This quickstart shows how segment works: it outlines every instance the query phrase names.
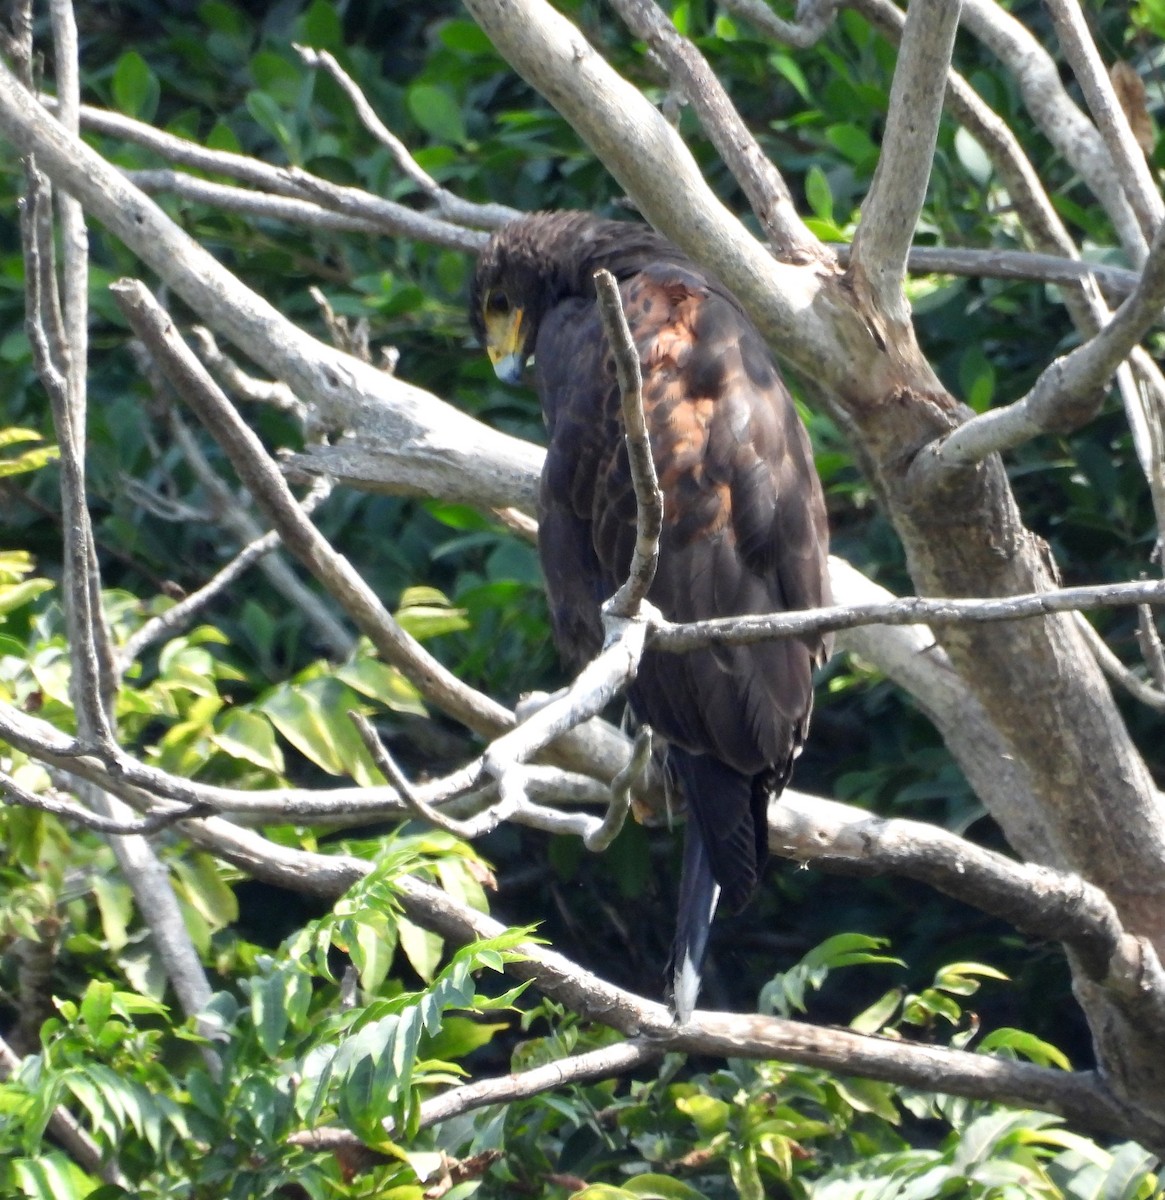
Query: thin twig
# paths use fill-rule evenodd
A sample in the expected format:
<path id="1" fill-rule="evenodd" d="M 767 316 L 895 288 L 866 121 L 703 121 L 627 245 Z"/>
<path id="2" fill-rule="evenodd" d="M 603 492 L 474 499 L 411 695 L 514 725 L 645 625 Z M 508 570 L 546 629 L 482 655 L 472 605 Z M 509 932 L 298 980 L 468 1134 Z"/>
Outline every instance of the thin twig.
<path id="1" fill-rule="evenodd" d="M 1137 700 L 1158 711 L 1165 711 L 1165 691 L 1154 687 L 1143 680 L 1124 664 L 1108 646 L 1100 634 L 1082 614 L 1078 614 L 1078 625 L 1103 672 L 1127 691 Z"/>
<path id="2" fill-rule="evenodd" d="M 1142 604 L 1165 604 L 1165 581 L 1140 580 L 1129 583 L 1065 588 L 1053 591 L 984 599 L 905 597 L 871 604 L 837 605 L 813 610 L 708 620 L 676 625 L 659 618 L 653 620 L 649 641 L 652 649 L 682 652 L 716 643 L 746 644 L 775 637 L 802 636 L 874 624 L 900 625 L 923 624 L 932 626 L 1027 619 L 1081 609 Z"/>
<path id="3" fill-rule="evenodd" d="M 626 319 L 617 283 L 610 271 L 600 270 L 594 276 L 600 315 L 614 360 L 621 399 L 624 434 L 636 501 L 636 536 L 628 577 L 608 603 L 611 614 L 624 618 L 635 617 L 652 584 L 657 566 L 664 511 L 643 404 L 642 375 L 639 354 Z"/>
<path id="4" fill-rule="evenodd" d="M 122 836 L 140 835 L 147 836 L 192 817 L 209 815 L 214 809 L 206 804 L 193 804 L 177 807 L 168 807 L 138 819 L 122 820 L 102 816 L 66 800 L 55 792 L 37 793 L 30 792 L 5 773 L 0 772 L 0 791 L 9 801 L 34 810 L 41 811 L 104 834 Z"/>
<path id="5" fill-rule="evenodd" d="M 1155 624 L 1152 610 L 1146 605 L 1139 605 L 1137 611 L 1138 622 L 1137 637 L 1141 652 L 1149 671 L 1150 676 L 1159 690 L 1165 691 L 1165 650 Z"/>
<path id="6" fill-rule="evenodd" d="M 650 1041 L 631 1040 L 572 1055 L 535 1067 L 494 1078 L 482 1079 L 460 1085 L 421 1102 L 416 1128 L 423 1129 L 485 1106 L 507 1104 L 570 1085 L 597 1079 L 608 1079 L 629 1072 L 661 1056 L 663 1051 Z M 314 1150 L 328 1150 L 364 1144 L 356 1135 L 345 1129 L 328 1127 L 290 1135 L 288 1143 Z M 386 1133 L 394 1135 L 392 1122 L 386 1122 Z"/>
<path id="7" fill-rule="evenodd" d="M 790 21 L 780 17 L 762 0 L 725 0 L 724 7 L 755 26 L 768 36 L 796 48 L 806 49 L 816 44 L 833 23 L 837 10 L 836 0 L 801 0 L 797 7 L 795 20 Z"/>
<path id="8" fill-rule="evenodd" d="M 124 280 L 113 287 L 114 297 L 140 339 L 145 343 L 177 392 L 195 411 L 221 445 L 249 491 L 287 546 L 335 597 L 361 631 L 368 635 L 386 662 L 399 666 L 425 696 L 478 732 L 492 734 L 513 725 L 513 715 L 490 698 L 466 686 L 408 635 L 398 624 L 350 563 L 333 549 L 304 514 L 269 456 L 200 362 L 177 335 L 169 318 L 142 284 Z"/>
<path id="9" fill-rule="evenodd" d="M 988 247 L 914 246 L 909 251 L 907 267 L 912 274 L 937 274 L 1073 285 L 1093 277 L 1105 292 L 1121 299 L 1135 288 L 1141 277 L 1140 272 L 1109 264 L 1083 260 L 1056 253 L 1044 253 Z M 848 266 L 852 246 L 845 243 L 827 243 L 836 254 L 841 265 Z"/>
<path id="10" fill-rule="evenodd" d="M 471 840 L 497 826 L 497 819 L 492 815 L 496 806 L 491 806 L 484 817 L 480 815 L 462 821 L 445 815 L 425 801 L 418 793 L 390 753 L 367 717 L 355 710 L 349 710 L 347 715 L 353 723 L 376 766 L 397 790 L 406 807 L 426 822 L 455 836 Z"/>
<path id="11" fill-rule="evenodd" d="M 325 68 L 348 97 L 361 121 L 373 136 L 390 151 L 399 168 L 431 201 L 442 218 L 483 229 L 497 228 L 514 220 L 522 214 L 517 210 L 501 204 L 477 204 L 466 201 L 445 189 L 417 163 L 403 143 L 383 123 L 357 84 L 342 68 L 331 53 L 292 43 L 293 47 L 308 66 Z"/>
<path id="12" fill-rule="evenodd" d="M 1017 85 L 1024 103 L 1039 129 L 1080 175 L 1099 200 L 1111 220 L 1130 263 L 1140 265 L 1146 255 L 1147 241 L 1125 196 L 1109 153 L 1097 130 L 1070 97 L 1060 77 L 1058 64 L 1030 31 L 1016 17 L 991 0 L 964 0 L 961 25 L 998 57 Z"/>
<path id="13" fill-rule="evenodd" d="M 285 383 L 278 381 L 260 379 L 244 371 L 232 357 L 222 351 L 213 333 L 204 326 L 193 326 L 190 332 L 197 344 L 199 355 L 214 374 L 234 395 L 247 400 L 268 405 L 293 416 L 302 427 L 307 423 L 308 408 Z"/>

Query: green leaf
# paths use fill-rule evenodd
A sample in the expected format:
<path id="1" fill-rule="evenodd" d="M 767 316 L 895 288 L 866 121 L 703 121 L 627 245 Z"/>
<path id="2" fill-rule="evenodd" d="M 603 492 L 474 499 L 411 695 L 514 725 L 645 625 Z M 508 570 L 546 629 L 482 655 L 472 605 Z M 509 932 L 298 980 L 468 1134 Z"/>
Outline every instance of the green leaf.
<path id="1" fill-rule="evenodd" d="M 275 732 L 270 720 L 262 713 L 236 708 L 227 712 L 222 729 L 211 734 L 211 739 L 224 753 L 281 776 L 285 768 L 283 754 L 276 740 Z"/>
<path id="2" fill-rule="evenodd" d="M 791 84 L 801 98 L 808 103 L 812 103 L 809 84 L 801 67 L 794 57 L 782 52 L 777 52 L 769 56 L 769 65 Z"/>
<path id="3" fill-rule="evenodd" d="M 301 156 L 299 152 L 298 143 L 284 111 L 276 101 L 266 92 L 256 90 L 248 93 L 246 100 L 246 107 L 254 121 L 274 138 L 282 148 L 292 162 L 299 163 Z"/>
<path id="4" fill-rule="evenodd" d="M 90 1189 L 83 1173 L 60 1152 L 52 1152 L 33 1159 L 17 1159 L 13 1165 L 17 1183 L 23 1195 L 36 1200 L 78 1200 Z"/>
<path id="5" fill-rule="evenodd" d="M 628 1181 L 625 1191 L 628 1195 L 639 1197 L 643 1200 L 706 1200 L 705 1194 L 683 1181 L 674 1177 L 651 1173 L 646 1173 Z"/>
<path id="6" fill-rule="evenodd" d="M 868 1034 L 879 1032 L 891 1019 L 901 1003 L 903 992 L 901 988 L 892 988 L 866 1009 L 853 1018 L 850 1023 L 850 1028 L 856 1032 Z"/>
<path id="7" fill-rule="evenodd" d="M 253 978 L 251 982 L 251 1016 L 259 1044 L 267 1055 L 274 1059 L 279 1055 L 289 1023 L 286 980 L 282 972 L 269 976 Z"/>
<path id="8" fill-rule="evenodd" d="M 856 166 L 861 167 L 868 166 L 872 167 L 878 161 L 879 149 L 866 130 L 857 125 L 845 123 L 831 126 L 826 131 L 826 138 L 841 154 Z"/>
<path id="9" fill-rule="evenodd" d="M 160 84 L 148 65 L 137 51 L 130 50 L 120 55 L 110 84 L 115 104 L 122 112 L 146 122 L 151 121 L 156 112 L 160 94 Z"/>
<path id="10" fill-rule="evenodd" d="M 382 704 L 390 710 L 424 716 L 427 710 L 421 700 L 419 690 L 397 669 L 371 657 L 360 657 L 339 667 L 335 676 L 361 694 Z"/>
<path id="11" fill-rule="evenodd" d="M 450 91 L 440 86 L 429 84 L 415 84 L 406 91 L 406 102 L 410 113 L 421 128 L 436 140 L 462 145 L 467 139 L 466 132 L 460 108 Z"/>
<path id="12" fill-rule="evenodd" d="M 82 997 L 80 1011 L 82 1020 L 94 1038 L 99 1036 L 112 1011 L 112 1002 L 114 990 L 113 984 L 107 981 L 94 979 L 89 982 Z"/>
<path id="13" fill-rule="evenodd" d="M 111 951 L 117 953 L 125 947 L 128 941 L 128 926 L 133 914 L 133 895 L 129 887 L 116 879 L 100 874 L 92 878 L 91 885 L 101 918 L 102 931 Z"/>
<path id="14" fill-rule="evenodd" d="M 724 1131 L 727 1127 L 732 1110 L 730 1105 L 716 1097 L 701 1093 L 695 1094 L 677 1099 L 676 1108 L 690 1117 L 697 1126 L 701 1138 L 708 1139 Z"/>
<path id="15" fill-rule="evenodd" d="M 336 6 L 328 0 L 314 0 L 302 18 L 302 37 L 304 42 L 315 49 L 328 49 L 334 51 L 343 49 L 343 28 Z"/>
<path id="16" fill-rule="evenodd" d="M 427 982 L 431 982 L 438 967 L 443 949 L 443 938 L 403 918 L 399 921 L 398 930 L 400 946 L 416 972 Z"/>
<path id="17" fill-rule="evenodd" d="M 383 982 L 394 957 L 397 939 L 387 927 L 386 920 L 376 923 L 360 920 L 356 924 L 354 944 L 350 946 L 350 952 L 359 975 L 361 987 L 370 993 L 378 990 Z"/>
<path id="18" fill-rule="evenodd" d="M 290 685 L 281 685 L 257 707 L 268 716 L 281 735 L 306 757 L 327 772 L 334 775 L 345 775 L 344 765 L 335 741 L 333 725 L 321 709 L 315 695 Z"/>
<path id="19" fill-rule="evenodd" d="M 1156 1156 L 1135 1143 L 1129 1142 L 1116 1148 L 1112 1164 L 1105 1176 L 1098 1200 L 1137 1200 L 1138 1195 L 1146 1184 L 1155 1189 L 1157 1180 L 1152 1172 L 1158 1160 Z"/>
<path id="20" fill-rule="evenodd" d="M 464 609 L 454 608 L 442 592 L 430 587 L 410 587 L 403 592 L 395 617 L 404 630 L 419 640 L 445 633 L 462 631 L 470 628 Z"/>
<path id="21" fill-rule="evenodd" d="M 453 19 L 444 23 L 438 33 L 439 40 L 450 49 L 477 56 L 488 55 L 496 55 L 492 44 L 487 36 L 474 21 L 462 19 Z"/>
<path id="22" fill-rule="evenodd" d="M 806 174 L 805 183 L 806 199 L 814 215 L 824 221 L 833 222 L 833 201 L 830 187 L 827 177 L 820 167 L 813 163 Z"/>
<path id="23" fill-rule="evenodd" d="M 0 616 L 4 616 L 31 602 L 44 593 L 52 589 L 54 585 L 51 580 L 36 578 L 12 585 L 0 586 Z"/>
<path id="24" fill-rule="evenodd" d="M 1055 1046 L 1026 1031 L 1005 1027 L 993 1031 L 985 1036 L 976 1047 L 978 1053 L 988 1053 L 998 1050 L 1006 1050 L 1025 1057 L 1038 1065 L 1054 1067 L 1064 1070 L 1071 1070 L 1071 1064 L 1067 1056 Z"/>
<path id="25" fill-rule="evenodd" d="M 985 964 L 970 962 L 956 962 L 942 967 L 936 973 L 933 986 L 956 995 L 974 995 L 979 989 L 978 978 L 986 978 L 1004 982 L 1008 982 L 1008 976 L 995 968 Z"/>
<path id="26" fill-rule="evenodd" d="M 213 929 L 223 929 L 238 919 L 238 904 L 233 890 L 223 876 L 224 869 L 217 859 L 207 854 L 193 853 L 174 861 L 174 871 L 181 883 L 183 896 L 199 913 Z"/>
<path id="27" fill-rule="evenodd" d="M 980 143 L 961 125 L 956 132 L 954 142 L 956 155 L 960 163 L 975 182 L 982 186 L 989 180 L 994 168 L 990 159 Z"/>

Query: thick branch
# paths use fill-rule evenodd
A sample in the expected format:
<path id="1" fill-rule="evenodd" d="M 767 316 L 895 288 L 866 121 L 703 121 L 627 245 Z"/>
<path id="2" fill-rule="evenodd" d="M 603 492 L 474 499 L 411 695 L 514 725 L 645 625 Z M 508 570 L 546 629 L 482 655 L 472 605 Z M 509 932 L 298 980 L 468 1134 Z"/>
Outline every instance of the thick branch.
<path id="1" fill-rule="evenodd" d="M 665 1006 L 616 988 L 543 946 L 525 944 L 518 948 L 522 957 L 506 968 L 516 977 L 531 979 L 545 994 L 581 1014 L 666 1051 L 776 1059 L 884 1080 L 929 1091 L 976 1097 L 1059 1113 L 1081 1128 L 1146 1139 L 1145 1125 L 1134 1124 L 1095 1074 L 1063 1072 L 966 1052 L 913 1044 L 775 1018 L 698 1012 L 680 1029 Z M 192 839 L 251 873 L 321 895 L 349 885 L 371 865 L 351 857 L 338 859 L 270 844 L 260 837 L 215 818 L 190 824 Z M 400 880 L 400 900 L 409 918 L 458 944 L 500 935 L 505 927 L 435 887 L 407 877 Z"/>

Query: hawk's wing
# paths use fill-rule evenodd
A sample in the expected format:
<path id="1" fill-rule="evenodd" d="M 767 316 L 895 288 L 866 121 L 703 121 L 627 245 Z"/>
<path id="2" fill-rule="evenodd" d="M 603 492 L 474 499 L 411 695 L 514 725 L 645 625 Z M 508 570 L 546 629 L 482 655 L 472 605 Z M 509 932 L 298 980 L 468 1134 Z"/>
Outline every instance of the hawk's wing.
<path id="1" fill-rule="evenodd" d="M 807 438 L 762 339 L 733 301 L 691 268 L 664 263 L 647 267 L 621 284 L 625 310 L 640 355 L 644 381 L 644 406 L 665 507 L 659 566 L 649 598 L 669 619 L 683 621 L 814 606 L 828 602 L 825 509 Z M 696 774 L 714 785 L 714 794 L 697 794 L 691 763 L 680 774 L 708 850 L 712 872 L 735 907 L 751 893 L 764 851 L 764 793 L 783 784 L 806 730 L 812 698 L 811 670 L 827 653 L 824 638 L 709 649 L 682 655 L 648 652 L 628 696 L 638 717 L 697 760 Z M 602 640 L 597 607 L 625 578 L 635 537 L 635 501 L 622 431 L 617 384 L 594 302 L 572 301 L 554 308 L 543 321 L 536 345 L 537 384 L 551 434 L 543 477 L 540 543 L 556 642 L 569 665 L 592 657 Z"/>

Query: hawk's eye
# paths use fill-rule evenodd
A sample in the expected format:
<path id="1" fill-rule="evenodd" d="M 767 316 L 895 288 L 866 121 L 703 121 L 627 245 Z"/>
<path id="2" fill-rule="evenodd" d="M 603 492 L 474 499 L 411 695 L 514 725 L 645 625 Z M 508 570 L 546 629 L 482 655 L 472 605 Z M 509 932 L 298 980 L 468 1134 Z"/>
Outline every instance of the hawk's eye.
<path id="1" fill-rule="evenodd" d="M 511 307 L 509 298 L 504 291 L 494 290 L 489 293 L 486 302 L 486 309 L 491 315 L 504 316 L 509 313 Z"/>

